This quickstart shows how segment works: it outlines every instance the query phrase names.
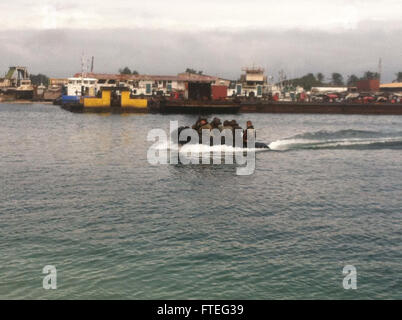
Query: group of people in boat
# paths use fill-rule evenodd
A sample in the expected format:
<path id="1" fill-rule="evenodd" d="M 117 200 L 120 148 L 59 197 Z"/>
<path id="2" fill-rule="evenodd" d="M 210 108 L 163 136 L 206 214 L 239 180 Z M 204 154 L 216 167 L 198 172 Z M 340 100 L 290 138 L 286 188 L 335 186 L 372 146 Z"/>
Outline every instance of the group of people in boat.
<path id="1" fill-rule="evenodd" d="M 247 121 L 246 125 L 246 129 L 244 129 L 240 126 L 236 120 L 225 120 L 222 124 L 221 119 L 216 117 L 209 123 L 207 118 L 201 118 L 201 116 L 191 128 L 197 131 L 200 137 L 200 143 L 202 138 L 202 130 L 212 130 L 217 129 L 221 132 L 224 130 L 231 130 L 233 134 L 233 141 L 235 136 L 235 130 L 242 130 L 243 132 L 242 139 L 243 137 L 243 146 L 247 146 L 248 139 L 247 136 L 247 130 L 254 130 L 254 127 L 251 121 Z M 182 127 L 178 130 L 180 131 L 190 127 Z M 226 144 L 223 136 L 222 138 L 222 144 Z M 211 136 L 211 144 L 213 138 Z"/>

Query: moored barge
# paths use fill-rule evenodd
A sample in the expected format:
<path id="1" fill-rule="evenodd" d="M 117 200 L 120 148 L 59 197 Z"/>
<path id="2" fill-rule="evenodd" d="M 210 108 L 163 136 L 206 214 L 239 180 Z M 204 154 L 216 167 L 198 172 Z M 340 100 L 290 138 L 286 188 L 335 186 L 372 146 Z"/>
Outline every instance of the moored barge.
<path id="1" fill-rule="evenodd" d="M 240 113 L 285 113 L 308 114 L 349 114 L 372 115 L 402 115 L 402 104 L 382 103 L 358 103 L 332 102 L 328 103 L 318 102 L 282 102 L 278 101 L 274 102 L 260 101 L 254 102 L 242 102 L 240 109 Z"/>

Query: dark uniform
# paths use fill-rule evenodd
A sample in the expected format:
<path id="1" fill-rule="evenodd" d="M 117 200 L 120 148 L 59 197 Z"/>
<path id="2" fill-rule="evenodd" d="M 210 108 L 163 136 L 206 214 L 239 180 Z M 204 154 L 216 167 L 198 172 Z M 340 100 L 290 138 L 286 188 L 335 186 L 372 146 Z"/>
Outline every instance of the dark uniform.
<path id="1" fill-rule="evenodd" d="M 218 118 L 214 118 L 211 123 L 210 123 L 213 129 L 219 129 L 221 132 L 223 127 L 221 121 L 219 118 Z"/>
<path id="2" fill-rule="evenodd" d="M 254 130 L 255 137 L 256 137 L 256 133 L 254 127 L 251 122 L 252 121 L 248 121 L 247 124 L 247 129 L 243 131 L 243 146 L 246 147 L 247 147 L 248 138 L 247 135 L 247 130 Z"/>
<path id="3" fill-rule="evenodd" d="M 225 132 L 226 133 L 227 129 L 232 134 L 232 138 L 234 141 L 233 132 L 233 128 L 230 124 L 230 121 L 226 120 L 225 120 L 223 124 L 221 132 Z M 223 145 L 227 144 L 226 141 L 225 136 L 222 136 L 221 140 L 221 144 Z"/>

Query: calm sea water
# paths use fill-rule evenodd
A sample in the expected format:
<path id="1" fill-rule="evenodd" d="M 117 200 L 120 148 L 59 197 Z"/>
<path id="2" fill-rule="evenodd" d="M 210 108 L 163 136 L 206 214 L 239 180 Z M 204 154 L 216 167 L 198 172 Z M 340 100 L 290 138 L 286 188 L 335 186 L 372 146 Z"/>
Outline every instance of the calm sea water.
<path id="1" fill-rule="evenodd" d="M 251 118 L 258 130 L 258 140 L 271 143 L 272 151 L 257 153 L 257 168 L 252 176 L 237 176 L 235 165 L 175 165 L 151 166 L 147 161 L 147 151 L 152 143 L 145 138 L 151 128 L 169 128 L 169 120 L 177 120 L 184 125 L 194 122 L 194 116 L 72 114 L 50 105 L 0 105 L 0 299 L 188 299 L 402 299 L 402 117 L 390 116 L 299 115 L 263 114 L 229 115 L 242 123 Z M 48 291 L 42 288 L 42 268 L 47 265 L 56 265 L 58 290 Z M 357 267 L 357 290 L 344 290 L 342 269 L 346 264 Z"/>

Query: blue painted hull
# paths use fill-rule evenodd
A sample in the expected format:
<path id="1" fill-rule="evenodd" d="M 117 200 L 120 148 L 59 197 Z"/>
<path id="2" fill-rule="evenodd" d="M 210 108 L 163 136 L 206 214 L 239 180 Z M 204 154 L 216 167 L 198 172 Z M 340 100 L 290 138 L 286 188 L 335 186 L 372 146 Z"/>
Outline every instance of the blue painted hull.
<path id="1" fill-rule="evenodd" d="M 61 99 L 61 103 L 64 105 L 65 104 L 80 104 L 80 96 L 73 96 L 63 95 Z"/>

